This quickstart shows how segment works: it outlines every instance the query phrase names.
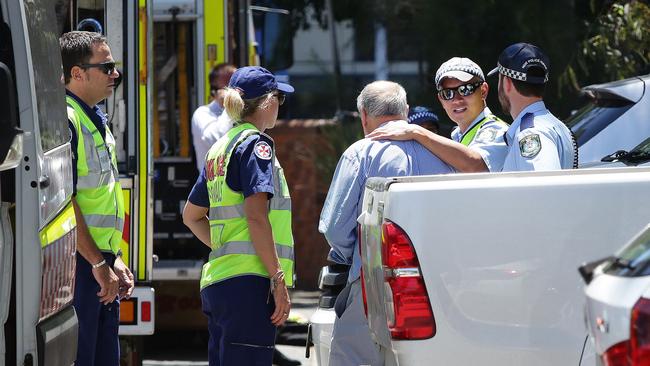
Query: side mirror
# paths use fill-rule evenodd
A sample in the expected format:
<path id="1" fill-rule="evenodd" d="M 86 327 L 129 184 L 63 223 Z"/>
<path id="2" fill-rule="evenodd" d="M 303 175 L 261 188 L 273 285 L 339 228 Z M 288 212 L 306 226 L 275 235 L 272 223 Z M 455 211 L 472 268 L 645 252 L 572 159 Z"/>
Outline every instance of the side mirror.
<path id="1" fill-rule="evenodd" d="M 18 122 L 17 115 L 18 108 L 15 87 L 11 71 L 6 64 L 0 62 L 0 111 L 4 111 L 0 115 L 0 171 L 15 168 L 20 162 L 22 154 L 22 131 L 17 126 Z"/>

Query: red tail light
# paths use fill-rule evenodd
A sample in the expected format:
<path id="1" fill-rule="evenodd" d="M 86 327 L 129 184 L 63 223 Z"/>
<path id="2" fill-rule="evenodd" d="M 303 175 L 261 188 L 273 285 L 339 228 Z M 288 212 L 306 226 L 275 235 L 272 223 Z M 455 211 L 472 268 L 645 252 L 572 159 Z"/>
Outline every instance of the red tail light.
<path id="1" fill-rule="evenodd" d="M 635 305 L 632 310 L 630 333 L 630 342 L 629 351 L 631 363 L 632 366 L 643 366 L 650 365 L 650 299 L 641 298 Z"/>
<path id="2" fill-rule="evenodd" d="M 628 357 L 628 349 L 629 341 L 624 341 L 619 343 L 618 343 L 606 350 L 606 351 L 602 356 L 603 366 L 629 366 Z"/>
<path id="3" fill-rule="evenodd" d="M 151 302 L 149 301 L 143 301 L 141 304 L 141 318 L 143 322 L 150 322 L 151 320 Z"/>
<path id="4" fill-rule="evenodd" d="M 630 326 L 630 339 L 616 344 L 606 350 L 602 357 L 604 366 L 650 366 L 650 299 L 641 298 L 637 301 L 632 310 Z"/>
<path id="5" fill-rule="evenodd" d="M 410 340 L 431 338 L 435 335 L 436 327 L 425 284 L 420 272 L 418 259 L 410 239 L 402 229 L 394 223 L 387 221 L 382 225 L 382 258 L 385 274 L 386 290 L 393 303 L 387 305 L 388 324 L 392 338 Z"/>

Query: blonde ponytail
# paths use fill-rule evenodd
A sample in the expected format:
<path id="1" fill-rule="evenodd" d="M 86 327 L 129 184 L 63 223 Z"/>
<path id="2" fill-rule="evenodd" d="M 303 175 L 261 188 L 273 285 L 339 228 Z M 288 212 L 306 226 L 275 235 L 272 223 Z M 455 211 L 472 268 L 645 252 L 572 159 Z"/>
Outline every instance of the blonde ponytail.
<path id="1" fill-rule="evenodd" d="M 225 90 L 224 103 L 224 108 L 229 117 L 234 121 L 237 122 L 241 121 L 242 115 L 243 110 L 245 105 L 240 93 L 237 89 L 227 87 Z"/>

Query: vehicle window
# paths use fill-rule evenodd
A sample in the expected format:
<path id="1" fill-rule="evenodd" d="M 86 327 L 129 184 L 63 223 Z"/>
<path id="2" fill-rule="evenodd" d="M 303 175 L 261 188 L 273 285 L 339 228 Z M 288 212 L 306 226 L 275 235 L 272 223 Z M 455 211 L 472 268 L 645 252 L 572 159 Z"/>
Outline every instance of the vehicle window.
<path id="1" fill-rule="evenodd" d="M 69 141 L 70 137 L 65 107 L 65 94 L 61 79 L 62 75 L 62 65 L 55 17 L 47 16 L 54 14 L 52 1 L 48 0 L 33 0 L 24 3 L 32 60 L 37 105 L 42 149 L 46 152 Z"/>
<path id="2" fill-rule="evenodd" d="M 621 100 L 590 100 L 590 101 L 583 107 L 565 121 L 566 124 L 574 134 L 576 138 L 578 146 L 581 146 L 608 126 L 635 104 L 630 102 Z"/>
<path id="3" fill-rule="evenodd" d="M 647 228 L 644 232 L 635 239 L 628 245 L 623 248 L 617 255 L 618 263 L 612 262 L 604 269 L 604 272 L 609 274 L 628 277 L 633 277 L 650 275 L 650 228 Z"/>

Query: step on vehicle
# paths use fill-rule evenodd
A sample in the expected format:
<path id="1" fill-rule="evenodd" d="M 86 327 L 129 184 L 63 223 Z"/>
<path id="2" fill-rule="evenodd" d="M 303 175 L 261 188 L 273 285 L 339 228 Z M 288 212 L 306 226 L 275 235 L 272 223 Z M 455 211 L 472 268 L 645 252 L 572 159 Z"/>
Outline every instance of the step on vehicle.
<path id="1" fill-rule="evenodd" d="M 329 354 L 331 347 L 331 342 L 333 326 L 336 317 L 334 306 L 338 295 L 346 285 L 350 266 L 339 264 L 331 264 L 322 268 L 319 277 L 318 287 L 321 291 L 317 309 L 312 315 L 309 320 L 309 326 L 307 342 L 307 355 L 309 358 L 309 347 L 313 345 L 317 365 L 321 366 L 325 366 L 329 365 Z"/>

